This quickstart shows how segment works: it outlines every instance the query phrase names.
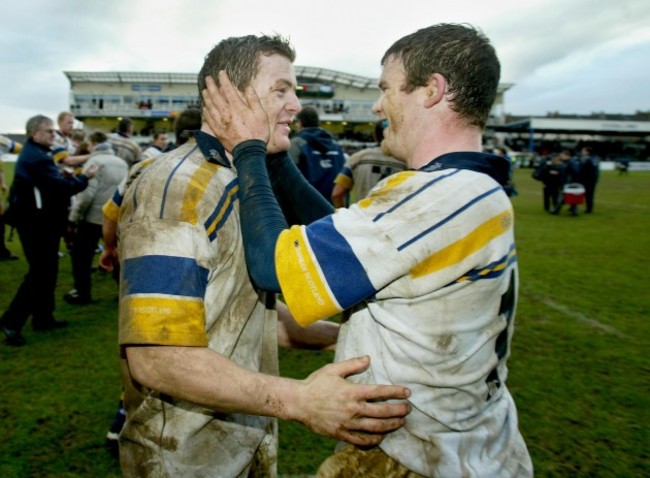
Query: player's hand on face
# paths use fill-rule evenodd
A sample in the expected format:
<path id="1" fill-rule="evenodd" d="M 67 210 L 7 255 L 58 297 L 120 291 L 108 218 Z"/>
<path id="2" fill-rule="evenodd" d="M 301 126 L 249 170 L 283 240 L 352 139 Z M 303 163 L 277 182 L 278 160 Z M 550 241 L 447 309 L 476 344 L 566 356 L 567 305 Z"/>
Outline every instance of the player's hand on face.
<path id="1" fill-rule="evenodd" d="M 204 104 L 203 111 L 203 116 L 213 133 L 220 141 L 226 150 L 231 152 L 237 144 L 250 139 L 258 139 L 267 143 L 270 136 L 269 124 L 267 116 L 255 91 L 252 86 L 247 87 L 242 95 L 231 83 L 225 71 L 219 71 L 219 87 L 211 77 L 206 77 L 206 88 L 201 92 Z"/>
<path id="2" fill-rule="evenodd" d="M 403 386 L 385 385 L 359 385 L 346 381 L 345 377 L 361 372 L 369 366 L 370 360 L 368 356 L 351 359 L 326 366 L 313 373 L 304 381 L 299 402 L 304 408 L 304 415 L 297 419 L 317 433 L 333 437 L 360 446 L 369 446 L 378 445 L 386 434 L 399 428 L 405 424 L 405 417 L 410 411 L 410 405 L 405 401 L 410 395 L 410 390 Z M 390 399 L 399 401 L 385 402 Z"/>

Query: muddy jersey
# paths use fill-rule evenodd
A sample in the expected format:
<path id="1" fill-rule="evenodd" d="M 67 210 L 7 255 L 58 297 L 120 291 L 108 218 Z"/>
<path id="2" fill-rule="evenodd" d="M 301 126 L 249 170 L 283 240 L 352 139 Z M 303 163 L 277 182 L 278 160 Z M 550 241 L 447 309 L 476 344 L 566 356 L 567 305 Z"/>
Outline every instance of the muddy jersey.
<path id="1" fill-rule="evenodd" d="M 342 169 L 336 177 L 334 182 L 347 190 L 353 190 L 355 201 L 362 199 L 367 196 L 369 192 L 378 182 L 391 175 L 397 172 L 404 171 L 406 167 L 405 163 L 384 154 L 379 146 L 359 151 L 351 156 L 346 161 Z"/>
<path id="2" fill-rule="evenodd" d="M 532 476 L 532 463 L 518 427 L 516 408 L 505 384 L 518 288 L 512 205 L 499 183 L 480 169 L 489 167 L 480 153 L 454 153 L 424 170 L 400 172 L 381 181 L 364 200 L 308 226 L 295 226 L 281 234 L 276 246 L 276 268 L 282 291 L 295 319 L 304 325 L 354 306 L 358 309 L 341 329 L 337 346 L 337 361 L 365 354 L 372 356 L 370 369 L 351 378 L 354 382 L 403 385 L 411 388 L 411 410 L 404 427 L 388 435 L 379 446 L 390 456 L 416 473 L 430 477 L 482 476 L 521 477 Z"/>
<path id="3" fill-rule="evenodd" d="M 277 374 L 277 334 L 274 313 L 267 311 L 250 282 L 245 263 L 239 223 L 237 198 L 238 182 L 220 144 L 211 136 L 198 132 L 196 142 L 188 143 L 159 158 L 140 172 L 126 191 L 121 204 L 118 231 L 121 265 L 119 342 L 121 346 L 136 345 L 206 347 L 251 370 Z M 128 373 L 128 363 L 123 358 L 122 367 L 125 376 L 127 420 L 120 437 L 121 463 L 125 476 L 248 476 L 252 469 L 262 476 L 274 476 L 276 464 L 275 420 L 265 417 L 222 413 L 157 393 L 134 382 Z"/>

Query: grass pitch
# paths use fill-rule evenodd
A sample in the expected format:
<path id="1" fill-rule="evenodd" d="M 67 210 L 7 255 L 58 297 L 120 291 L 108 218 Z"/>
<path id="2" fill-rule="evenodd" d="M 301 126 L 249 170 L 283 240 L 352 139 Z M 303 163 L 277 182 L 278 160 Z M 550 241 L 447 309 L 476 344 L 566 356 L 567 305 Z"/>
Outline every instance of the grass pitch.
<path id="1" fill-rule="evenodd" d="M 515 182 L 520 195 L 512 198 L 516 213 L 516 232 L 521 285 L 508 384 L 517 404 L 521 430 L 528 444 L 538 477 L 650 477 L 649 443 L 650 375 L 648 318 L 650 314 L 650 295 L 647 290 L 646 268 L 650 263 L 650 172 L 632 172 L 626 176 L 604 171 L 597 187 L 594 214 L 550 216 L 542 210 L 541 184 L 533 180 L 529 168 L 515 171 Z M 0 344 L 0 477 L 120 477 L 119 467 L 104 447 L 104 437 L 115 413 L 120 391 L 117 349 L 117 287 L 110 277 L 98 272 L 94 276 L 94 304 L 84 307 L 69 306 L 60 297 L 72 287 L 69 255 L 61 258 L 57 300 L 57 318 L 71 321 L 68 328 L 47 333 L 32 333 L 29 322 L 24 332 L 29 344 L 17 349 Z M 330 454 L 336 442 L 317 436 L 296 423 L 280 423 L 280 474 L 293 475 L 313 473 L 324 458 Z M 282 374 L 300 379 L 332 359 L 332 353 L 281 350 Z M 6 308 L 27 268 L 24 259 L 0 263 L 0 310 Z M 17 236 L 7 246 L 22 257 Z M 10 180 L 13 165 L 4 165 Z"/>

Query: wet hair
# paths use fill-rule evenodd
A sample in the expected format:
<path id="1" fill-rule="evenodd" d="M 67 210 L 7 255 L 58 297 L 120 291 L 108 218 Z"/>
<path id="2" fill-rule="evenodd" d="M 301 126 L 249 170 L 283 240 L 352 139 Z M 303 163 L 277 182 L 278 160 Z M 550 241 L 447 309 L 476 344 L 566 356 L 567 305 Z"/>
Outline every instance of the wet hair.
<path id="1" fill-rule="evenodd" d="M 302 127 L 319 127 L 320 123 L 318 111 L 315 107 L 311 106 L 304 106 L 298 113 L 295 118 L 296 120 L 300 121 Z"/>
<path id="2" fill-rule="evenodd" d="M 48 117 L 43 115 L 37 115 L 28 119 L 26 123 L 26 133 L 27 137 L 32 137 L 41 127 L 45 123 L 54 124 L 52 120 Z"/>
<path id="3" fill-rule="evenodd" d="M 225 70 L 234 86 L 241 91 L 248 87 L 256 76 L 259 70 L 259 59 L 261 55 L 269 56 L 276 54 L 283 56 L 292 62 L 295 62 L 295 52 L 288 40 L 279 35 L 268 36 L 264 35 L 260 36 L 250 35 L 241 37 L 232 37 L 222 40 L 207 54 L 198 76 L 199 103 L 203 106 L 203 100 L 200 94 L 206 85 L 205 80 L 210 75 L 219 85 L 218 76 L 219 71 Z"/>
<path id="4" fill-rule="evenodd" d="M 408 93 L 419 87 L 426 86 L 434 73 L 438 73 L 447 80 L 447 89 L 445 93 L 452 109 L 469 123 L 483 129 L 486 125 L 489 114 L 495 100 L 500 77 L 500 64 L 495 51 L 488 39 L 480 30 L 465 24 L 437 24 L 417 31 L 398 40 L 387 50 L 381 61 L 382 66 L 392 57 L 401 61 L 405 70 L 406 82 L 402 89 Z"/>

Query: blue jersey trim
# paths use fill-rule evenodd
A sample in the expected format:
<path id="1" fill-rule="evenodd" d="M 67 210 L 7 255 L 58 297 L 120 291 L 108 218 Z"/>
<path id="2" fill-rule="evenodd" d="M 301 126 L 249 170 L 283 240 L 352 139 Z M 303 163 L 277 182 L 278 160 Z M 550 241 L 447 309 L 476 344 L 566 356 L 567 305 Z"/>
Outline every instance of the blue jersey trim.
<path id="1" fill-rule="evenodd" d="M 187 158 L 190 154 L 184 156 L 173 169 L 171 173 L 168 177 L 165 184 L 160 209 L 159 219 L 164 219 L 164 210 L 166 203 L 167 195 L 170 184 L 175 175 L 176 172 Z"/>
<path id="2" fill-rule="evenodd" d="M 321 268 L 327 283 L 340 306 L 345 309 L 372 295 L 376 292 L 363 266 L 344 237 L 335 228 L 331 216 L 313 223 L 306 228 L 306 232 L 308 240 L 317 262 Z"/>
<path id="3" fill-rule="evenodd" d="M 195 259 L 172 256 L 152 255 L 138 257 L 124 260 L 125 295 L 140 294 L 160 294 L 189 297 L 203 298 L 207 287 L 208 269 L 199 266 Z"/>
<path id="4" fill-rule="evenodd" d="M 204 227 L 208 230 L 213 222 L 222 214 L 213 232 L 208 236 L 210 241 L 213 241 L 216 237 L 218 231 L 224 226 L 233 210 L 234 204 L 238 198 L 238 194 L 231 194 L 231 190 L 238 188 L 238 180 L 235 179 L 225 186 L 224 191 L 215 209 L 205 222 Z"/>

